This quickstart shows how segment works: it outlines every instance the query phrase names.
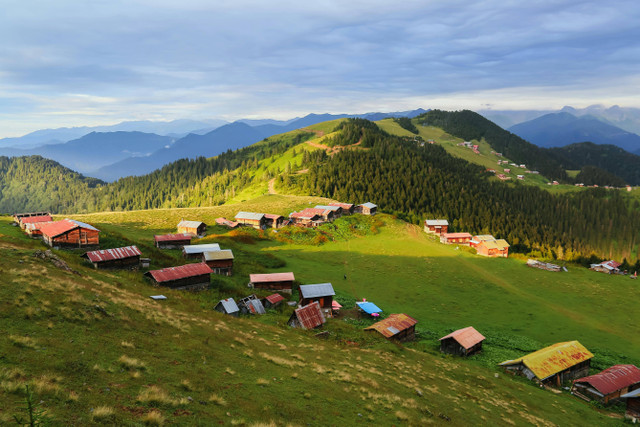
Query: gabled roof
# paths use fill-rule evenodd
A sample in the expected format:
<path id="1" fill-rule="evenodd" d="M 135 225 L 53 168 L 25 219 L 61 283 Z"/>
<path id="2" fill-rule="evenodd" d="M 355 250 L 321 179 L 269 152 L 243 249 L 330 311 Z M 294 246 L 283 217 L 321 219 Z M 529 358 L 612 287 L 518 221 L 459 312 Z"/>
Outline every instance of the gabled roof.
<path id="1" fill-rule="evenodd" d="M 353 204 L 336 202 L 333 202 L 328 204 L 330 206 L 337 206 L 342 208 L 348 210 L 352 209 L 354 205 Z"/>
<path id="2" fill-rule="evenodd" d="M 289 215 L 290 218 L 308 219 L 311 220 L 321 216 L 320 214 L 307 212 L 305 211 L 307 210 L 299 212 L 294 212 Z"/>
<path id="3" fill-rule="evenodd" d="M 460 232 L 456 233 L 444 233 L 443 232 L 442 237 L 447 238 L 472 238 L 471 234 L 466 232 Z"/>
<path id="4" fill-rule="evenodd" d="M 300 293 L 303 298 L 314 298 L 327 296 L 331 296 L 336 295 L 331 283 L 324 283 L 322 284 L 318 284 L 300 285 Z"/>
<path id="5" fill-rule="evenodd" d="M 449 225 L 447 220 L 443 219 L 431 219 L 433 220 L 428 219 L 426 220 L 425 221 L 426 225 L 431 226 L 447 226 Z"/>
<path id="6" fill-rule="evenodd" d="M 336 212 L 337 211 L 342 208 L 341 206 L 325 205 L 317 205 L 316 204 L 315 209 L 328 210 Z"/>
<path id="7" fill-rule="evenodd" d="M 205 225 L 206 227 L 206 224 L 200 221 L 193 221 L 183 220 L 178 223 L 177 227 L 180 228 L 197 228 L 201 226 L 201 225 Z"/>
<path id="8" fill-rule="evenodd" d="M 213 243 L 209 244 L 186 245 L 183 248 L 183 252 L 186 254 L 195 254 L 213 251 L 219 251 L 220 247 L 218 243 Z"/>
<path id="9" fill-rule="evenodd" d="M 65 219 L 60 221 L 55 221 L 45 225 L 40 228 L 41 232 L 45 235 L 51 237 L 56 237 L 77 228 L 82 228 L 100 232 L 95 227 L 79 221 L 69 219 Z"/>
<path id="10" fill-rule="evenodd" d="M 257 274 L 250 274 L 250 282 L 253 283 L 278 282 L 283 281 L 295 281 L 294 272 L 286 272 L 284 273 L 279 273 Z"/>
<path id="11" fill-rule="evenodd" d="M 368 327 L 364 330 L 375 330 L 377 331 L 387 338 L 390 338 L 404 330 L 405 330 L 417 324 L 417 320 L 405 314 L 391 314 L 387 318 Z"/>
<path id="12" fill-rule="evenodd" d="M 131 246 L 104 250 L 90 251 L 82 255 L 87 258 L 92 262 L 101 262 L 129 258 L 134 257 L 142 255 L 140 251 L 135 245 Z"/>
<path id="13" fill-rule="evenodd" d="M 510 245 L 503 239 L 499 239 L 501 240 L 483 241 L 479 242 L 479 246 L 480 244 L 488 249 L 494 249 L 503 250 L 510 247 Z"/>
<path id="14" fill-rule="evenodd" d="M 45 222 L 49 222 L 53 221 L 53 218 L 49 215 L 36 215 L 38 216 L 21 217 L 20 219 L 20 223 L 25 224 L 36 223 Z"/>
<path id="15" fill-rule="evenodd" d="M 56 221 L 49 221 L 47 222 L 41 222 L 29 223 L 25 224 L 25 230 L 30 231 L 41 230 L 42 227 L 48 224 L 55 222 Z"/>
<path id="16" fill-rule="evenodd" d="M 284 297 L 281 295 L 277 293 L 275 293 L 266 297 L 265 296 L 265 300 L 274 305 L 282 301 L 284 301 Z"/>
<path id="17" fill-rule="evenodd" d="M 577 341 L 557 343 L 517 359 L 505 361 L 499 364 L 502 366 L 508 366 L 523 363 L 538 379 L 543 380 L 555 374 L 592 358 L 593 354 L 589 351 Z"/>
<path id="18" fill-rule="evenodd" d="M 380 313 L 383 311 L 383 310 L 373 303 L 369 302 L 356 302 L 356 305 L 367 314 Z"/>
<path id="19" fill-rule="evenodd" d="M 296 309 L 294 313 L 303 329 L 313 329 L 325 323 L 325 318 L 323 313 L 318 302 L 313 302 L 303 307 Z"/>
<path id="20" fill-rule="evenodd" d="M 473 239 L 479 242 L 494 241 L 496 240 L 494 236 L 492 235 L 475 235 L 477 236 L 473 236 Z"/>
<path id="21" fill-rule="evenodd" d="M 440 338 L 440 341 L 450 338 L 452 338 L 456 341 L 463 347 L 467 350 L 471 348 L 484 340 L 486 338 L 471 326 L 453 332 L 450 334 Z"/>
<path id="22" fill-rule="evenodd" d="M 194 264 L 188 264 L 180 266 L 166 268 L 158 270 L 152 270 L 144 274 L 151 277 L 159 283 L 164 282 L 177 280 L 185 278 L 207 274 L 209 274 L 213 272 L 210 267 L 203 263 L 198 263 Z"/>
<path id="23" fill-rule="evenodd" d="M 615 365 L 597 374 L 581 378 L 575 381 L 575 383 L 587 383 L 604 395 L 607 395 L 632 385 L 640 383 L 640 369 L 633 365 Z"/>
<path id="24" fill-rule="evenodd" d="M 223 250 L 203 252 L 203 258 L 205 261 L 222 260 L 233 260 L 234 258 L 232 251 L 228 249 Z"/>
<path id="25" fill-rule="evenodd" d="M 177 234 L 154 235 L 154 238 L 155 242 L 165 242 L 191 240 L 193 235 L 185 233 L 180 233 L 178 234 Z"/>
<path id="26" fill-rule="evenodd" d="M 239 211 L 235 216 L 236 219 L 241 220 L 258 220 L 258 221 L 263 219 L 265 215 L 262 213 L 258 213 Z"/>
<path id="27" fill-rule="evenodd" d="M 264 214 L 264 217 L 271 220 L 276 220 L 280 218 L 283 218 L 283 216 L 275 214 Z"/>
<path id="28" fill-rule="evenodd" d="M 365 202 L 367 203 L 363 203 L 361 206 L 365 207 L 370 209 L 377 208 L 377 205 L 374 204 L 369 202 Z"/>
<path id="29" fill-rule="evenodd" d="M 252 299 L 250 300 L 245 302 L 245 305 L 251 314 L 266 314 L 266 311 L 260 299 Z"/>
<path id="30" fill-rule="evenodd" d="M 227 219 L 223 217 L 218 217 L 220 218 L 216 218 L 215 221 L 218 225 L 223 225 L 232 228 L 236 228 L 234 227 L 238 226 L 238 222 L 234 222 Z"/>
<path id="31" fill-rule="evenodd" d="M 621 263 L 619 263 L 613 260 L 611 260 L 609 261 L 603 262 L 602 265 L 604 265 L 613 268 L 611 269 L 616 269 L 621 266 Z"/>
<path id="32" fill-rule="evenodd" d="M 233 298 L 228 298 L 219 301 L 218 305 L 222 305 L 226 313 L 231 314 L 239 311 L 239 309 L 236 303 Z"/>

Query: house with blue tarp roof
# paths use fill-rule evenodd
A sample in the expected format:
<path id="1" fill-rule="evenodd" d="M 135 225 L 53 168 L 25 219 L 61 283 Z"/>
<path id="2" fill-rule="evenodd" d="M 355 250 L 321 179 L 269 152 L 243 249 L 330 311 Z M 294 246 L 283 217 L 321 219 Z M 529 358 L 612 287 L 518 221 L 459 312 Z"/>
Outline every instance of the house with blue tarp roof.
<path id="1" fill-rule="evenodd" d="M 356 302 L 356 306 L 357 305 L 359 309 L 368 314 L 381 313 L 383 310 L 373 303 L 364 301 L 366 302 Z"/>

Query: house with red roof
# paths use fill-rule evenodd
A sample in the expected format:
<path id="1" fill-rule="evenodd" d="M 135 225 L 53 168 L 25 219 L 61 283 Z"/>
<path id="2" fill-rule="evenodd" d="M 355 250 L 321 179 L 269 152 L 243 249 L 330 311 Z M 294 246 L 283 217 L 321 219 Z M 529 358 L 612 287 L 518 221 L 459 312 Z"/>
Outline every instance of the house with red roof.
<path id="1" fill-rule="evenodd" d="M 140 265 L 141 251 L 135 246 L 129 246 L 125 247 L 85 252 L 87 253 L 81 256 L 88 260 L 97 269 L 120 268 L 136 268 Z"/>
<path id="2" fill-rule="evenodd" d="M 458 233 L 442 233 L 440 236 L 440 242 L 444 244 L 451 244 L 464 245 L 469 246 L 472 238 L 472 234 L 465 232 L 460 232 Z"/>
<path id="3" fill-rule="evenodd" d="M 173 289 L 182 290 L 188 289 L 188 290 L 208 288 L 210 281 L 210 275 L 213 273 L 210 267 L 203 263 L 196 263 L 150 271 L 144 274 L 156 285 L 168 287 Z"/>
<path id="4" fill-rule="evenodd" d="M 252 274 L 250 274 L 250 281 L 248 285 L 251 288 L 270 290 L 279 292 L 292 293 L 295 277 L 293 272 L 284 272 L 282 273 Z"/>
<path id="5" fill-rule="evenodd" d="M 624 394 L 640 389 L 640 369 L 633 365 L 615 365 L 597 374 L 581 378 L 574 381 L 572 389 L 573 394 L 588 401 L 595 400 L 601 403 L 606 404 L 612 401 L 617 400 Z"/>
<path id="6" fill-rule="evenodd" d="M 468 356 L 476 353 L 482 351 L 482 343 L 486 338 L 471 326 L 457 330 L 441 338 L 440 339 L 440 348 L 441 352 L 455 355 Z"/>
<path id="7" fill-rule="evenodd" d="M 41 227 L 40 232 L 44 241 L 51 247 L 72 248 L 95 247 L 99 247 L 99 235 L 100 231 L 96 228 L 88 224 L 79 221 L 68 219 L 51 222 Z"/>
<path id="8" fill-rule="evenodd" d="M 26 228 L 27 224 L 32 224 L 44 222 L 52 222 L 53 220 L 52 216 L 47 214 L 45 215 L 37 215 L 25 217 L 20 217 L 19 222 L 20 228 L 24 230 Z"/>
<path id="9" fill-rule="evenodd" d="M 364 329 L 367 330 L 374 330 L 382 334 L 385 338 L 400 341 L 409 341 L 415 339 L 415 325 L 417 324 L 417 320 L 405 314 L 391 314 L 386 318 Z"/>
<path id="10" fill-rule="evenodd" d="M 620 272 L 619 268 L 622 264 L 610 259 L 609 261 L 603 262 L 599 264 L 591 264 L 589 269 L 596 271 L 609 274 L 619 274 Z"/>
<path id="11" fill-rule="evenodd" d="M 325 317 L 318 302 L 314 302 L 296 309 L 289 319 L 288 321 L 288 325 L 295 328 L 310 329 L 314 329 L 321 326 L 326 322 Z"/>
<path id="12" fill-rule="evenodd" d="M 191 243 L 192 235 L 187 233 L 181 233 L 179 234 L 174 234 L 154 235 L 154 239 L 156 247 L 162 249 L 168 249 L 181 248 L 186 245 L 190 245 Z"/>

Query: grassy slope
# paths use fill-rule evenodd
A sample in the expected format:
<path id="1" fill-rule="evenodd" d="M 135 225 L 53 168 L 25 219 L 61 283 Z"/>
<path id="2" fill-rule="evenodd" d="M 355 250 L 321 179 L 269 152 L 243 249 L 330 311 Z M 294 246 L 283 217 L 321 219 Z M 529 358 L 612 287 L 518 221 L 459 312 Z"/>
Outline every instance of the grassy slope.
<path id="1" fill-rule="evenodd" d="M 447 416 L 456 424 L 539 423 L 545 420 L 562 425 L 615 422 L 579 400 L 538 389 L 527 382 L 500 374 L 492 362 L 516 351 L 499 347 L 502 333 L 508 340 L 517 337 L 548 343 L 577 338 L 590 349 L 605 348 L 617 353 L 638 354 L 640 342 L 623 331 L 638 328 L 632 318 L 636 282 L 575 269 L 563 275 L 528 269 L 519 260 L 488 260 L 435 243 L 418 229 L 386 217 L 379 234 L 316 246 L 287 245 L 271 240 L 252 242 L 244 237 L 214 236 L 206 239 L 235 249 L 237 264 L 235 277 L 218 279 L 213 290 L 195 294 L 153 289 L 137 273 L 93 271 L 82 264 L 75 253 L 59 253 L 80 275 L 60 271 L 50 263 L 30 256 L 42 243 L 26 239 L 5 217 L 0 222 L 1 272 L 0 311 L 6 330 L 0 342 L 0 422 L 21 411 L 16 388 L 27 379 L 36 385 L 37 399 L 59 423 L 83 425 L 91 421 L 91 409 L 105 404 L 115 411 L 107 421 L 135 425 L 155 406 L 170 423 L 210 425 L 213 419 L 226 424 L 261 421 L 308 423 L 314 425 L 368 423 L 384 424 L 442 422 Z M 288 315 L 273 313 L 256 321 L 229 319 L 210 310 L 219 296 L 240 293 L 249 272 L 267 271 L 253 260 L 268 251 L 287 261 L 283 271 L 293 270 L 301 283 L 333 282 L 341 298 L 367 297 L 388 312 L 405 312 L 419 319 L 423 340 L 404 350 L 336 320 L 327 327 L 337 336 L 369 344 L 361 350 L 334 340 L 318 341 L 309 333 L 290 330 L 282 324 Z M 282 213 L 323 199 L 267 196 L 238 206 L 83 215 L 76 218 L 92 222 L 105 231 L 105 244 L 136 242 L 157 266 L 179 264 L 176 252 L 161 253 L 151 247 L 153 232 L 172 231 L 180 217 L 209 220 L 218 216 L 232 216 L 238 209 Z M 443 356 L 435 351 L 439 334 L 472 324 L 488 336 L 484 354 L 469 361 Z M 143 394 L 156 387 L 169 395 L 145 402 Z M 147 297 L 161 291 L 170 299 L 158 304 Z M 144 363 L 144 368 L 131 367 L 123 355 Z"/>

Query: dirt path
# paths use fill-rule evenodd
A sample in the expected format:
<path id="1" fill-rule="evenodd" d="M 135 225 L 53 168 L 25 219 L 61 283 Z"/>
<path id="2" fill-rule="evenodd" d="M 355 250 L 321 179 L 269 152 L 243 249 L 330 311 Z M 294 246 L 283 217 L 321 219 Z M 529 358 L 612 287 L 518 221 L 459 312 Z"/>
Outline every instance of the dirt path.
<path id="1" fill-rule="evenodd" d="M 275 189 L 275 179 L 277 178 L 272 178 L 268 183 L 268 193 L 271 194 L 278 194 L 276 190 Z"/>

